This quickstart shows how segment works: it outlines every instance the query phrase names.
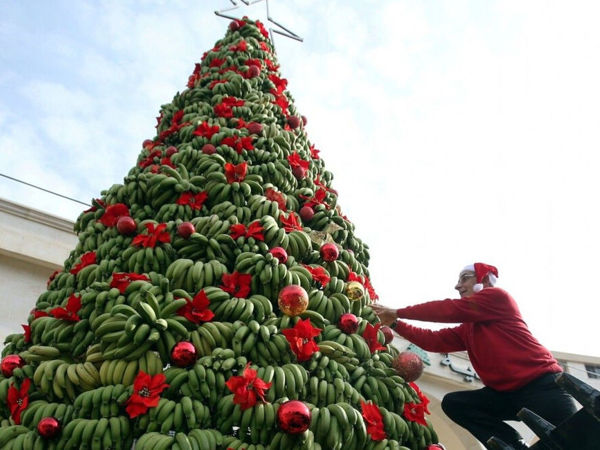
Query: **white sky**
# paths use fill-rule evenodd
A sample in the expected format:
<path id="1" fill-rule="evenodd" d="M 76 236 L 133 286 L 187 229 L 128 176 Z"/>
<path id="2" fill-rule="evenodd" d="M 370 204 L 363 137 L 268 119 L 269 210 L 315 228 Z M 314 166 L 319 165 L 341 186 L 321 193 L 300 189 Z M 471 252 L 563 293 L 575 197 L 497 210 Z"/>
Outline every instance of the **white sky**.
<path id="1" fill-rule="evenodd" d="M 455 296 L 453 288 L 460 268 L 474 261 L 485 261 L 500 268 L 499 284 L 513 294 L 535 336 L 552 350 L 600 356 L 596 326 L 600 319 L 599 295 L 594 287 L 599 272 L 600 234 L 598 157 L 600 113 L 600 3 L 593 1 L 382 1 L 307 0 L 292 2 L 270 0 L 271 16 L 305 38 L 303 44 L 276 36 L 279 63 L 298 110 L 308 118 L 308 134 L 333 174 L 343 210 L 356 225 L 358 235 L 371 247 L 371 278 L 384 304 L 396 306 Z M 183 90 L 196 61 L 224 35 L 228 22 L 212 14 L 231 5 L 227 0 L 179 1 L 8 1 L 0 3 L 0 172 L 85 201 L 122 179 L 135 162 L 143 140 L 152 136 L 159 105 L 170 102 L 177 90 Z M 83 207 L 0 178 L 0 196 L 73 220 Z M 241 11 L 264 21 L 264 3 Z"/>

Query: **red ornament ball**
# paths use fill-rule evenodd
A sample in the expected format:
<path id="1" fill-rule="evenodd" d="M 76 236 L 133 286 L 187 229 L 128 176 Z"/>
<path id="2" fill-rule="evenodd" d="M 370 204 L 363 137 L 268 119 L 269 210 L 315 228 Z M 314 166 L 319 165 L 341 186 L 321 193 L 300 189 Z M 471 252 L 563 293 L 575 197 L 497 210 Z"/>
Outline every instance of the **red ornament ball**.
<path id="1" fill-rule="evenodd" d="M 392 366 L 401 377 L 407 382 L 412 382 L 418 379 L 423 372 L 424 367 L 422 359 L 415 353 L 408 351 L 403 351 L 392 362 Z"/>
<path id="2" fill-rule="evenodd" d="M 170 157 L 171 156 L 178 152 L 177 148 L 174 146 L 169 146 L 166 150 L 166 157 Z"/>
<path id="3" fill-rule="evenodd" d="M 143 141 L 142 146 L 145 148 L 150 146 L 155 142 L 151 141 L 153 140 L 147 139 Z"/>
<path id="4" fill-rule="evenodd" d="M 281 311 L 288 316 L 293 317 L 300 315 L 307 309 L 309 301 L 309 297 L 306 291 L 301 286 L 295 285 L 288 285 L 281 289 L 278 298 L 278 304 Z"/>
<path id="5" fill-rule="evenodd" d="M 2 359 L 0 364 L 2 373 L 6 378 L 12 377 L 14 369 L 18 368 L 23 367 L 26 363 L 24 359 L 18 355 L 12 354 L 14 355 L 8 355 Z"/>
<path id="6" fill-rule="evenodd" d="M 171 360 L 173 364 L 177 366 L 182 368 L 190 366 L 196 362 L 197 356 L 197 350 L 191 342 L 185 341 L 181 341 L 176 344 L 173 348 L 171 355 Z"/>
<path id="7" fill-rule="evenodd" d="M 299 213 L 301 218 L 303 222 L 309 222 L 313 218 L 315 213 L 313 208 L 309 206 L 304 206 L 300 209 Z"/>
<path id="8" fill-rule="evenodd" d="M 321 246 L 320 250 L 321 258 L 327 262 L 331 262 L 337 260 L 339 256 L 339 250 L 336 244 L 332 243 L 326 243 Z"/>
<path id="9" fill-rule="evenodd" d="M 301 166 L 294 166 L 292 169 L 292 173 L 296 179 L 301 180 L 305 178 L 308 170 Z"/>
<path id="10" fill-rule="evenodd" d="M 55 437 L 59 433 L 61 428 L 60 423 L 56 418 L 52 417 L 44 417 L 38 422 L 37 429 L 39 433 L 43 438 L 47 439 L 51 439 Z"/>
<path id="11" fill-rule="evenodd" d="M 355 314 L 349 313 L 345 313 L 340 316 L 339 323 L 339 327 L 343 332 L 347 334 L 351 334 L 356 333 L 359 327 L 359 323 L 358 319 Z"/>
<path id="12" fill-rule="evenodd" d="M 229 28 L 232 31 L 237 31 L 240 27 L 240 22 L 237 20 L 235 20 L 231 22 L 230 21 Z"/>
<path id="13" fill-rule="evenodd" d="M 306 116 L 302 115 L 301 118 L 303 125 L 306 126 L 307 124 L 307 120 Z"/>
<path id="14" fill-rule="evenodd" d="M 286 263 L 287 259 L 288 259 L 288 255 L 285 249 L 281 247 L 275 247 L 268 252 L 271 254 L 282 264 Z"/>
<path id="15" fill-rule="evenodd" d="M 177 232 L 182 238 L 187 239 L 195 232 L 195 229 L 194 225 L 190 222 L 182 222 L 177 228 Z"/>
<path id="16" fill-rule="evenodd" d="M 246 127 L 248 131 L 252 134 L 259 134 L 262 132 L 263 128 L 262 124 L 257 122 L 250 122 Z"/>
<path id="17" fill-rule="evenodd" d="M 385 345 L 386 345 L 393 341 L 393 336 L 394 338 L 393 331 L 390 327 L 386 326 L 382 326 L 380 329 L 380 332 L 381 330 L 383 334 L 385 339 Z"/>
<path id="18" fill-rule="evenodd" d="M 279 428 L 286 433 L 291 434 L 299 434 L 305 432 L 310 426 L 312 415 L 310 410 L 306 404 L 297 400 L 293 400 L 283 403 L 279 408 L 277 414 L 277 420 Z"/>
<path id="19" fill-rule="evenodd" d="M 251 65 L 248 70 L 248 76 L 251 78 L 253 78 L 259 75 L 261 71 L 259 67 L 255 65 Z"/>
<path id="20" fill-rule="evenodd" d="M 214 154 L 216 151 L 215 145 L 209 144 L 208 143 L 204 145 L 201 150 L 203 154 L 210 155 Z"/>
<path id="21" fill-rule="evenodd" d="M 119 233 L 123 235 L 131 235 L 137 231 L 137 224 L 134 219 L 130 216 L 121 216 L 117 221 L 116 226 Z"/>
<path id="22" fill-rule="evenodd" d="M 299 127 L 301 120 L 299 117 L 291 115 L 291 116 L 288 117 L 287 122 L 291 129 L 295 129 Z"/>

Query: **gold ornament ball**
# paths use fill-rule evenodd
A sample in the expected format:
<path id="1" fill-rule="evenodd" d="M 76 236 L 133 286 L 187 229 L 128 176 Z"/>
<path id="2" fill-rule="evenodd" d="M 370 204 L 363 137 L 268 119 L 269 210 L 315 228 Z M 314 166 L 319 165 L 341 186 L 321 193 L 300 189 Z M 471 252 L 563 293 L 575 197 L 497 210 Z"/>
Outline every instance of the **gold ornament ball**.
<path id="1" fill-rule="evenodd" d="M 357 281 L 351 281 L 346 284 L 345 290 L 346 296 L 352 301 L 356 301 L 361 299 L 364 295 L 364 288 L 362 284 Z"/>
<path id="2" fill-rule="evenodd" d="M 281 289 L 278 298 L 278 304 L 281 311 L 288 316 L 293 317 L 300 315 L 307 309 L 309 301 L 309 297 L 306 291 L 301 286 L 295 285 L 288 285 Z"/>

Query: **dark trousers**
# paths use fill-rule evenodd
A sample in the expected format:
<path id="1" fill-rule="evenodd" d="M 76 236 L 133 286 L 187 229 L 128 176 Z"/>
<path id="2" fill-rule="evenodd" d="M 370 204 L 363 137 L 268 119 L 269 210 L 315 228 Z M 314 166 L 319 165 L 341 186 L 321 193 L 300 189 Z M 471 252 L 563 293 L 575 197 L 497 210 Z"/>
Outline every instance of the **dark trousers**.
<path id="1" fill-rule="evenodd" d="M 555 374 L 545 374 L 516 391 L 508 392 L 500 392 L 487 387 L 477 390 L 453 392 L 448 394 L 443 398 L 442 405 L 443 410 L 449 418 L 466 429 L 485 445 L 488 439 L 494 436 L 511 445 L 515 444 L 522 438 L 516 430 L 503 421 L 508 420 L 519 420 L 516 415 L 523 407 L 527 408 L 553 424 L 557 425 L 576 412 L 576 408 L 573 398 L 554 382 Z"/>

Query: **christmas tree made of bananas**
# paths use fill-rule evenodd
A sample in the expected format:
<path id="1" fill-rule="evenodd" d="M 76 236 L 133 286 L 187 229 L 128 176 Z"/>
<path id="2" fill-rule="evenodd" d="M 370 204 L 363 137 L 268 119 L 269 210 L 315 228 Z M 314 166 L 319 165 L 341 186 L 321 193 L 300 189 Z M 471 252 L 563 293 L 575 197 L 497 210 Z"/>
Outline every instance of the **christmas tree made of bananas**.
<path id="1" fill-rule="evenodd" d="M 426 406 L 418 392 L 397 375 L 391 364 L 398 351 L 386 343 L 370 304 L 376 296 L 368 278 L 368 249 L 354 234 L 354 227 L 336 204 L 337 194 L 331 187 L 332 176 L 304 131 L 306 119 L 297 113 L 285 79 L 280 77 L 273 48 L 261 23 L 246 19 L 232 21 L 225 36 L 197 63 L 185 89 L 159 111 L 156 137 L 145 141 L 140 156 L 122 184 L 112 185 L 75 222 L 79 240 L 60 273 L 53 274 L 24 326 L 25 333 L 9 335 L 5 343 L 0 382 L 0 448 L 64 448 L 160 449 L 287 449 L 423 449 L 438 439 L 429 422 L 413 420 L 406 412 L 405 404 Z M 292 400 L 301 400 L 310 410 L 308 429 L 297 428 L 277 410 Z M 242 403 L 227 383 L 233 379 L 249 381 L 240 395 L 256 393 L 254 402 Z M 316 335 L 289 339 L 284 330 L 295 330 L 298 324 L 311 325 Z M 364 403 L 378 406 L 380 419 L 366 419 Z M 260 390 L 251 372 L 269 388 Z M 379 427 L 380 433 L 368 433 L 369 426 Z"/>

